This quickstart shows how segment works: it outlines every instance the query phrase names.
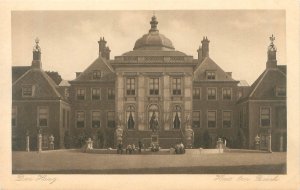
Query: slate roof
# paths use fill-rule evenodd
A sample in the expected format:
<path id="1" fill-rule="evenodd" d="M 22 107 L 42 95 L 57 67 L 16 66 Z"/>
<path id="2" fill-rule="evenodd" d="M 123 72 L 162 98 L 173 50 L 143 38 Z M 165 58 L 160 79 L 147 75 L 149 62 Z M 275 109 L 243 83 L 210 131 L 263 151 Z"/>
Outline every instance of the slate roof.
<path id="1" fill-rule="evenodd" d="M 233 81 L 239 82 L 235 80 L 221 68 L 209 57 L 206 57 L 202 62 L 197 65 L 195 70 L 194 73 L 194 81 L 205 81 L 209 79 L 207 79 L 206 75 L 206 71 L 215 71 L 216 75 L 216 79 L 212 81 Z M 210 81 L 211 81 L 213 80 L 208 80 Z"/>
<path id="2" fill-rule="evenodd" d="M 13 82 L 12 91 L 12 96 L 13 100 L 28 99 L 37 99 L 41 100 L 58 99 L 63 99 L 63 95 L 59 92 L 59 88 L 53 80 L 41 69 L 36 68 L 32 68 L 26 71 L 23 75 Z M 32 97 L 22 97 L 22 89 L 23 85 L 33 85 L 34 87 L 34 96 Z"/>
<path id="3" fill-rule="evenodd" d="M 70 83 L 74 82 L 87 81 L 114 81 L 115 79 L 115 75 L 113 67 L 110 64 L 110 63 L 100 56 L 90 65 L 75 79 L 71 81 L 70 82 Z M 97 80 L 93 80 L 93 71 L 96 70 L 100 70 L 102 74 L 101 79 Z"/>
<path id="4" fill-rule="evenodd" d="M 275 88 L 278 86 L 282 86 L 286 87 L 286 73 L 283 72 L 286 71 L 286 66 L 279 65 L 277 68 L 265 69 L 262 73 L 250 87 L 247 94 L 238 102 L 241 102 L 248 99 L 261 99 L 259 100 L 270 99 L 274 100 L 281 99 L 285 99 L 285 97 L 277 97 L 275 94 Z"/>
<path id="5" fill-rule="evenodd" d="M 20 77 L 32 67 L 30 66 L 13 66 L 12 69 L 12 82 L 16 81 L 19 77 Z"/>
<path id="6" fill-rule="evenodd" d="M 170 50 L 166 51 L 160 50 L 135 50 L 127 52 L 121 55 L 124 56 L 188 56 L 184 53 L 179 51 L 175 51 L 174 49 L 174 51 Z"/>

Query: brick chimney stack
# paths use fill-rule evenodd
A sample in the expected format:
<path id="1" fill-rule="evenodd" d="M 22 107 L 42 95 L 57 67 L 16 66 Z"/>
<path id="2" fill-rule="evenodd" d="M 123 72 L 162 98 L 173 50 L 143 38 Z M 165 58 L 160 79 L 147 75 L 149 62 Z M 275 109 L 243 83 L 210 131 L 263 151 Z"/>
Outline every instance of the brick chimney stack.
<path id="1" fill-rule="evenodd" d="M 99 56 L 100 56 L 108 60 L 110 59 L 110 53 L 111 51 L 108 46 L 106 46 L 107 41 L 105 41 L 104 37 L 100 37 L 100 40 L 98 41 L 99 47 Z"/>
<path id="2" fill-rule="evenodd" d="M 268 53 L 268 59 L 266 65 L 267 70 L 269 68 L 276 68 L 277 66 L 277 62 L 276 55 L 277 49 L 273 42 L 274 42 L 275 38 L 272 33 L 272 36 L 269 38 L 271 42 L 269 46 L 268 45 L 268 50 L 267 55 Z"/>
<path id="3" fill-rule="evenodd" d="M 37 68 L 41 69 L 42 68 L 41 57 L 41 49 L 39 45 L 39 40 L 40 39 L 36 38 L 35 43 L 36 43 L 34 47 L 33 48 L 33 55 L 32 66 L 31 64 L 32 68 Z"/>

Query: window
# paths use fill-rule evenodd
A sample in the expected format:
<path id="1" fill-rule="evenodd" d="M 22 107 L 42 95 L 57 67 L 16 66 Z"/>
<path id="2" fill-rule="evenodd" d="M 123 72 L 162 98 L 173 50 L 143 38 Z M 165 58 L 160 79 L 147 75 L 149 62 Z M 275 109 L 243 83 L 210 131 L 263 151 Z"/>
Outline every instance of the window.
<path id="1" fill-rule="evenodd" d="M 93 78 L 94 80 L 98 80 L 102 78 L 101 77 L 102 75 L 100 70 L 94 70 L 93 73 Z"/>
<path id="2" fill-rule="evenodd" d="M 149 94 L 152 95 L 158 95 L 159 93 L 159 78 L 150 78 L 149 81 Z"/>
<path id="3" fill-rule="evenodd" d="M 223 118 L 222 116 L 223 120 L 223 128 L 230 128 L 232 124 L 232 111 L 223 111 Z"/>
<path id="4" fill-rule="evenodd" d="M 216 100 L 216 93 L 217 89 L 215 88 L 207 88 L 207 96 L 208 100 Z"/>
<path id="5" fill-rule="evenodd" d="M 77 128 L 84 128 L 85 126 L 85 112 L 83 111 L 77 111 L 76 116 L 76 124 Z"/>
<path id="6" fill-rule="evenodd" d="M 149 129 L 153 130 L 157 130 L 159 125 L 158 120 L 159 122 L 159 110 L 158 106 L 154 104 L 155 105 L 150 105 L 148 109 L 148 117 Z"/>
<path id="7" fill-rule="evenodd" d="M 63 128 L 67 127 L 66 126 L 66 111 L 67 110 L 63 109 L 63 120 L 62 118 L 63 122 Z"/>
<path id="8" fill-rule="evenodd" d="M 208 128 L 215 128 L 216 126 L 216 111 L 208 111 L 207 115 L 208 121 Z"/>
<path id="9" fill-rule="evenodd" d="M 206 73 L 208 81 L 209 80 L 215 80 L 216 78 L 215 71 L 207 71 Z"/>
<path id="10" fill-rule="evenodd" d="M 100 118 L 101 120 L 100 115 L 100 111 L 92 111 L 92 128 L 99 128 L 100 126 Z"/>
<path id="11" fill-rule="evenodd" d="M 111 128 L 114 128 L 115 126 L 115 112 L 111 111 L 108 112 L 107 122 L 107 126 Z"/>
<path id="12" fill-rule="evenodd" d="M 100 88 L 92 88 L 92 100 L 100 100 L 100 92 L 101 92 Z"/>
<path id="13" fill-rule="evenodd" d="M 286 88 L 284 87 L 276 87 L 276 96 L 281 97 L 285 97 L 286 95 Z"/>
<path id="14" fill-rule="evenodd" d="M 172 83 L 173 95 L 181 95 L 181 78 L 173 78 Z"/>
<path id="15" fill-rule="evenodd" d="M 127 78 L 126 85 L 126 94 L 129 95 L 135 95 L 135 78 Z"/>
<path id="16" fill-rule="evenodd" d="M 128 105 L 126 112 L 127 124 L 127 128 L 130 129 L 134 129 L 135 125 L 135 119 L 134 121 L 135 115 L 135 110 L 134 106 L 130 105 L 129 107 Z"/>
<path id="17" fill-rule="evenodd" d="M 67 88 L 64 89 L 64 94 L 65 98 L 69 98 L 69 89 Z"/>
<path id="18" fill-rule="evenodd" d="M 67 111 L 67 122 L 66 127 L 69 128 L 69 119 L 70 121 L 69 115 L 69 111 Z"/>
<path id="19" fill-rule="evenodd" d="M 32 97 L 34 93 L 33 94 L 34 88 L 34 86 L 32 85 L 24 85 L 22 88 L 22 96 L 25 97 Z"/>
<path id="20" fill-rule="evenodd" d="M 11 123 L 12 127 L 16 127 L 17 125 L 17 107 L 13 106 L 15 107 L 12 107 L 12 117 L 11 120 L 12 118 Z"/>
<path id="21" fill-rule="evenodd" d="M 174 107 L 173 114 L 173 128 L 176 129 L 180 129 L 181 125 L 181 107 L 177 105 Z"/>
<path id="22" fill-rule="evenodd" d="M 76 94 L 77 100 L 84 100 L 85 98 L 85 89 L 77 89 Z"/>
<path id="23" fill-rule="evenodd" d="M 238 98 L 241 98 L 243 96 L 243 92 L 242 91 L 238 91 Z"/>
<path id="24" fill-rule="evenodd" d="M 243 122 L 244 124 L 243 117 L 244 119 L 243 110 L 244 109 L 240 110 L 239 115 L 239 122 L 240 128 L 243 128 Z"/>
<path id="25" fill-rule="evenodd" d="M 115 89 L 113 88 L 108 88 L 108 100 L 114 100 L 115 98 Z"/>
<path id="26" fill-rule="evenodd" d="M 193 111 L 192 120 L 193 123 L 192 124 L 193 127 L 196 128 L 200 128 L 201 127 L 200 120 L 200 113 L 202 112 L 198 111 Z"/>
<path id="27" fill-rule="evenodd" d="M 232 95 L 231 91 L 232 92 L 231 88 L 223 88 L 222 90 L 223 100 L 231 100 L 231 93 Z"/>
<path id="28" fill-rule="evenodd" d="M 39 107 L 38 110 L 38 126 L 41 127 L 47 127 L 48 125 L 48 118 L 49 112 L 48 107 Z"/>
<path id="29" fill-rule="evenodd" d="M 200 88 L 194 88 L 193 91 L 193 99 L 196 100 L 200 100 L 200 96 L 201 98 L 200 93 Z"/>
<path id="30" fill-rule="evenodd" d="M 268 107 L 262 107 L 260 111 L 260 123 L 262 127 L 265 127 L 270 126 L 270 108 Z"/>

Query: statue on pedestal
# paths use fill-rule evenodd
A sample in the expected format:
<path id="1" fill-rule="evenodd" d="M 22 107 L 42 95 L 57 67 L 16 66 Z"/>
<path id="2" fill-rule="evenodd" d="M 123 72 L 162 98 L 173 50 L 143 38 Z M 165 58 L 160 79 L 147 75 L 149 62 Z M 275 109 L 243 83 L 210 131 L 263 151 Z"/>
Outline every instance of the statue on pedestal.
<path id="1" fill-rule="evenodd" d="M 155 133 L 158 131 L 159 127 L 158 119 L 155 113 L 156 112 L 153 112 L 150 120 L 150 128 L 154 134 Z"/>

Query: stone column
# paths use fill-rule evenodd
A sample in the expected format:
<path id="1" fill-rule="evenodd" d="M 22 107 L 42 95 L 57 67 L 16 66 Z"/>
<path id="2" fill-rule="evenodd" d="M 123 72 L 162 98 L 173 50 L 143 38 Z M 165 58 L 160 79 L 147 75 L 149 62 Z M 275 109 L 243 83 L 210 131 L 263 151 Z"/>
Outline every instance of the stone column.
<path id="1" fill-rule="evenodd" d="M 139 76 L 137 78 L 137 102 L 137 113 L 136 119 L 138 119 L 137 123 L 138 123 L 137 129 L 140 130 L 145 130 L 145 99 L 146 95 L 145 90 L 145 77 L 143 75 L 139 74 Z"/>
<path id="2" fill-rule="evenodd" d="M 187 74 L 186 74 L 184 78 L 184 112 L 185 124 L 184 128 L 185 130 L 185 137 L 186 145 L 187 147 L 191 147 L 193 144 L 193 138 L 192 140 L 193 133 L 192 126 L 191 128 L 192 112 L 193 108 L 192 107 L 192 76 Z"/>
<path id="3" fill-rule="evenodd" d="M 26 137 L 26 151 L 29 152 L 30 150 L 30 138 L 28 134 Z"/>
<path id="4" fill-rule="evenodd" d="M 41 152 L 42 150 L 42 134 L 39 133 L 38 136 L 37 141 L 37 145 L 38 147 L 37 146 L 38 152 Z"/>
<path id="5" fill-rule="evenodd" d="M 122 132 L 123 134 L 123 128 L 124 128 L 123 124 L 125 123 L 124 112 L 124 79 L 122 75 L 122 73 L 117 73 L 116 85 L 115 92 L 115 101 L 116 99 L 115 106 L 115 110 L 117 125 L 116 133 L 118 134 L 118 138 L 117 141 L 122 142 L 122 135 L 119 133 Z"/>
<path id="6" fill-rule="evenodd" d="M 171 93 L 170 76 L 169 76 L 165 74 L 163 77 L 163 88 L 162 86 L 163 92 L 163 109 L 161 111 L 164 115 L 163 114 L 164 130 L 170 130 L 170 122 L 172 119 L 172 111 L 170 107 L 171 97 Z"/>

